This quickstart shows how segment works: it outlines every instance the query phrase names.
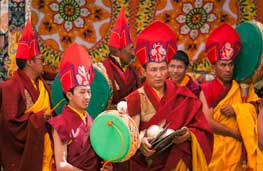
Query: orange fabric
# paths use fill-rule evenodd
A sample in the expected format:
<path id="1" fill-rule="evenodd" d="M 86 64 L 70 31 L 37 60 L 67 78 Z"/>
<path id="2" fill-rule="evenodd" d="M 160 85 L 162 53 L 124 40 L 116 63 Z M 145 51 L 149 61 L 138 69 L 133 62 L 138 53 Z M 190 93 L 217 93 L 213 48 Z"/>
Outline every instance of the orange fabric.
<path id="1" fill-rule="evenodd" d="M 258 148 L 257 141 L 257 125 L 255 115 L 256 115 L 254 106 L 248 103 L 242 103 L 242 101 L 239 86 L 237 82 L 233 80 L 232 85 L 230 90 L 224 99 L 222 99 L 214 109 L 213 119 L 221 124 L 226 126 L 236 131 L 240 131 L 247 153 L 248 163 L 247 167 L 252 170 L 256 170 L 257 165 L 262 164 L 261 159 Z M 214 134 L 214 144 L 213 153 L 211 161 L 209 165 L 209 170 L 214 171 L 214 170 L 231 171 L 237 171 L 242 169 L 241 160 L 242 146 L 242 142 L 230 137 Z M 220 110 L 222 106 L 227 104 L 231 104 L 235 111 L 237 117 L 228 117 L 221 114 Z M 249 92 L 248 102 L 258 100 L 258 98 L 255 94 L 252 86 L 251 85 Z"/>
<path id="2" fill-rule="evenodd" d="M 190 79 L 190 76 L 189 75 L 185 75 L 183 79 L 180 84 L 182 86 L 186 86 L 188 83 Z"/>
<path id="3" fill-rule="evenodd" d="M 193 133 L 191 133 L 192 143 L 191 142 L 192 154 L 192 171 L 206 171 L 208 170 L 208 166 L 206 161 L 205 156 L 199 143 L 197 139 Z M 175 169 L 170 170 L 173 171 L 185 171 L 190 170 L 186 167 L 188 166 L 183 162 L 182 158 L 178 163 Z"/>

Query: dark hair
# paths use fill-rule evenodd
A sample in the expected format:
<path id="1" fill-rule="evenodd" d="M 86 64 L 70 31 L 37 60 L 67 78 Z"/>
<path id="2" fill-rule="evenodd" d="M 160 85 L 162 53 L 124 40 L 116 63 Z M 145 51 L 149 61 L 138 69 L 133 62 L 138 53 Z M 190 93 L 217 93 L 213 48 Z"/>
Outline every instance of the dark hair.
<path id="1" fill-rule="evenodd" d="M 73 94 L 74 94 L 74 88 L 76 87 L 74 87 L 69 90 L 67 90 Z M 64 92 L 63 91 L 63 95 L 65 99 L 69 102 L 69 100 Z"/>
<path id="2" fill-rule="evenodd" d="M 182 50 L 178 50 L 175 55 L 174 55 L 172 59 L 180 60 L 183 61 L 186 66 L 190 65 L 189 64 L 189 58 L 187 54 L 183 51 Z"/>
<path id="3" fill-rule="evenodd" d="M 23 59 L 16 59 L 16 64 L 20 70 L 23 70 L 25 68 L 27 61 Z"/>

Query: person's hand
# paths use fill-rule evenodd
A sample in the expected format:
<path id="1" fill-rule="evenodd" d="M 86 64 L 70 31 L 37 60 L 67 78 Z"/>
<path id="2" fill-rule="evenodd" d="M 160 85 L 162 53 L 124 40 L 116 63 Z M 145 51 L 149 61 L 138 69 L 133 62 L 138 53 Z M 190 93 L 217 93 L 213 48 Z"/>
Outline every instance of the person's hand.
<path id="1" fill-rule="evenodd" d="M 242 141 L 242 137 L 239 131 L 233 131 L 233 138 L 237 139 L 238 141 Z"/>
<path id="2" fill-rule="evenodd" d="M 103 166 L 100 170 L 101 171 L 113 171 L 113 166 L 111 162 L 108 163 L 104 165 Z"/>
<path id="3" fill-rule="evenodd" d="M 207 112 L 208 116 L 212 118 L 214 110 L 212 107 L 208 109 Z"/>
<path id="4" fill-rule="evenodd" d="M 234 116 L 235 114 L 235 112 L 232 106 L 230 105 L 224 105 L 223 108 L 222 106 L 220 110 L 223 115 L 230 117 L 230 116 Z"/>
<path id="5" fill-rule="evenodd" d="M 154 137 L 143 137 L 142 140 L 140 147 L 140 150 L 143 155 L 147 157 L 148 157 L 155 153 L 155 150 L 150 149 L 152 148 L 152 144 L 151 146 L 150 141 L 154 139 Z"/>
<path id="6" fill-rule="evenodd" d="M 180 136 L 180 134 L 175 136 L 173 140 L 173 143 L 178 144 L 182 143 L 186 141 L 191 138 L 191 134 L 190 130 L 186 127 L 182 128 L 187 130 L 182 134 Z"/>
<path id="7" fill-rule="evenodd" d="M 120 114 L 127 114 L 127 102 L 125 101 L 120 101 L 117 105 L 117 109 Z"/>

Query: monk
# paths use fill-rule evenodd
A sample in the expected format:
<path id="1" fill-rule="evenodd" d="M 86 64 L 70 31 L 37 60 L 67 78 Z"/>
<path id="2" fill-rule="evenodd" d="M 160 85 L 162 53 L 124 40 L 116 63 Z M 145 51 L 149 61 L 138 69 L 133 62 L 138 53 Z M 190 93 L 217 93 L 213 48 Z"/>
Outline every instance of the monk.
<path id="1" fill-rule="evenodd" d="M 109 81 L 113 91 L 113 95 L 110 104 L 112 109 L 116 109 L 116 104 L 134 90 L 140 86 L 140 80 L 135 67 L 131 64 L 134 59 L 134 50 L 130 35 L 128 24 L 125 15 L 125 9 L 121 7 L 121 9 L 114 27 L 112 30 L 108 43 L 110 51 L 110 55 L 102 62 L 103 65 L 98 64 L 100 69 L 104 72 Z"/>
<path id="2" fill-rule="evenodd" d="M 206 42 L 206 51 L 210 62 L 213 66 L 216 78 L 210 82 L 202 84 L 202 90 L 200 94 L 200 98 L 203 104 L 203 110 L 207 118 L 208 122 L 214 133 L 214 142 L 212 158 L 208 169 L 212 171 L 217 170 L 237 171 L 242 169 L 253 170 L 262 170 L 262 153 L 258 150 L 257 135 L 257 111 L 254 105 L 257 100 L 260 100 L 255 93 L 253 86 L 248 87 L 248 96 L 242 96 L 239 83 L 233 79 L 234 61 L 240 50 L 241 46 L 240 38 L 238 34 L 230 25 L 224 23 L 220 25 L 211 33 Z"/>
<path id="3" fill-rule="evenodd" d="M 86 110 L 90 100 L 91 94 L 90 86 L 94 77 L 94 70 L 92 64 L 92 58 L 88 54 L 84 48 L 76 43 L 74 43 L 64 52 L 59 68 L 59 78 L 61 82 L 63 91 L 68 104 L 63 107 L 62 113 L 58 116 L 51 118 L 48 122 L 52 128 L 52 132 L 55 160 L 56 162 L 53 168 L 58 171 L 76 171 L 80 170 L 89 171 L 96 171 L 100 170 L 100 160 L 93 150 L 90 143 L 89 134 L 90 128 L 93 120 Z M 109 167 L 110 171 L 113 168 Z M 102 170 L 107 170 L 104 167 Z"/>
<path id="4" fill-rule="evenodd" d="M 16 58 L 16 63 L 18 67 L 18 70 L 14 72 L 13 77 L 9 80 L 1 83 L 1 99 L 0 103 L 1 107 L 0 112 L 0 144 L 1 158 L 4 170 L 9 171 L 33 171 L 50 170 L 50 166 L 52 155 L 51 143 L 45 127 L 45 120 L 50 117 L 50 93 L 49 88 L 41 76 L 43 69 L 44 60 L 41 53 L 37 41 L 37 39 L 29 20 L 24 29 L 20 40 L 19 40 Z"/>
<path id="5" fill-rule="evenodd" d="M 89 114 L 85 111 L 88 105 L 91 97 L 91 91 L 90 86 L 92 83 L 94 76 L 94 70 L 92 66 L 92 59 L 88 54 L 84 48 L 76 43 L 74 43 L 63 54 L 59 69 L 59 76 L 64 94 L 68 104 L 63 107 L 62 113 L 58 116 L 51 118 L 48 122 L 52 128 L 52 133 L 54 149 L 55 163 L 52 169 L 59 171 L 99 171 L 101 166 L 101 159 L 96 155 L 91 146 L 89 137 L 90 129 L 93 120 Z M 107 171 L 112 170 L 112 166 L 106 166 L 100 170 Z"/>
<path id="6" fill-rule="evenodd" d="M 136 55 L 144 69 L 146 79 L 142 87 L 136 90 L 126 97 L 128 114 L 134 119 L 140 130 L 141 144 L 135 156 L 130 161 L 130 170 L 133 171 L 182 170 L 207 170 L 207 164 L 209 163 L 212 151 L 213 141 L 212 133 L 202 111 L 201 103 L 197 97 L 187 88 L 178 86 L 172 81 L 167 79 L 168 74 L 167 70 L 167 66 L 176 51 L 176 36 L 172 30 L 165 24 L 159 21 L 155 21 L 143 30 L 138 36 L 136 43 Z M 154 150 L 151 144 L 153 138 L 150 134 L 155 133 L 150 129 L 154 127 L 167 127 L 171 132 L 182 128 L 185 130 L 177 135 L 170 141 L 170 146 L 165 150 L 157 155 L 158 151 Z M 152 158 L 153 154 L 156 156 Z"/>
<path id="7" fill-rule="evenodd" d="M 198 98 L 201 90 L 201 88 L 198 82 L 188 74 L 187 75 L 187 71 L 189 64 L 189 58 L 187 54 L 183 51 L 178 49 L 176 53 L 171 60 L 168 65 L 168 68 L 169 78 L 179 85 L 181 86 L 185 86 L 189 89 L 190 89 Z"/>

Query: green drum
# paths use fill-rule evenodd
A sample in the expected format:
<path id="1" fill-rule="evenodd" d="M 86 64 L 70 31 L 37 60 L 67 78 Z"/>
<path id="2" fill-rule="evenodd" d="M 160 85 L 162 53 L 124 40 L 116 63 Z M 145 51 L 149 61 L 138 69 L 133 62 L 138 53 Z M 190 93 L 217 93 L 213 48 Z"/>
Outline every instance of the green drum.
<path id="1" fill-rule="evenodd" d="M 261 60 L 261 61 L 258 68 L 257 69 L 254 73 L 253 77 L 252 78 L 253 83 L 255 83 L 259 81 L 260 80 L 262 80 L 263 74 L 263 51 L 262 49 Z M 263 24 L 261 22 L 257 21 L 252 21 L 259 29 L 261 33 L 263 39 Z"/>
<path id="2" fill-rule="evenodd" d="M 112 95 L 112 90 L 107 79 L 104 76 L 98 69 L 94 67 L 95 76 L 91 86 L 91 98 L 89 104 L 87 108 L 87 112 L 94 118 L 100 113 L 105 110 Z M 52 107 L 56 106 L 55 112 L 59 115 L 61 112 L 63 107 L 67 102 L 65 99 L 63 102 L 64 97 L 62 87 L 58 76 L 57 74 L 51 88 L 52 94 L 51 92 L 51 97 Z"/>
<path id="3" fill-rule="evenodd" d="M 260 30 L 255 23 L 251 22 L 244 22 L 237 26 L 236 29 L 241 39 L 242 44 L 242 48 L 235 61 L 234 75 L 234 79 L 238 81 L 243 81 L 251 77 L 251 79 L 258 68 L 261 62 L 261 59 L 263 44 L 262 34 Z"/>
<path id="4" fill-rule="evenodd" d="M 109 110 L 100 114 L 94 121 L 91 127 L 90 134 L 90 138 L 91 144 L 94 150 L 98 156 L 107 161 L 116 162 L 122 162 L 127 160 L 135 154 L 137 150 L 139 142 L 139 134 L 138 129 L 135 123 L 131 117 L 126 114 L 121 114 L 116 110 Z"/>

